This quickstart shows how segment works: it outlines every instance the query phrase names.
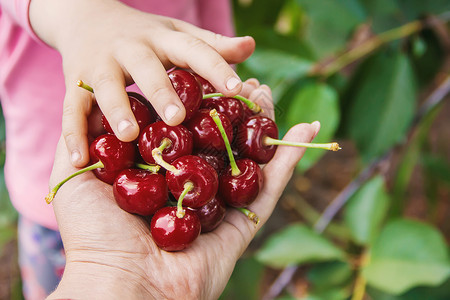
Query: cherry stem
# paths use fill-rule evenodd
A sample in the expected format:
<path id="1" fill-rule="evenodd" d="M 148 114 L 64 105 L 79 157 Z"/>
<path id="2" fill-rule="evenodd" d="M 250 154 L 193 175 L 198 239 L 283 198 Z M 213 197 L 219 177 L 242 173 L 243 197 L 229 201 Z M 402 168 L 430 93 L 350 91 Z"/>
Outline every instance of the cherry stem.
<path id="1" fill-rule="evenodd" d="M 57 192 L 62 185 L 71 179 L 75 177 L 88 171 L 90 171 L 99 168 L 104 168 L 104 164 L 100 161 L 99 161 L 76 172 L 75 172 L 57 184 L 49 193 L 45 198 L 47 204 L 50 204 L 53 200 Z"/>
<path id="2" fill-rule="evenodd" d="M 78 86 L 85 89 L 85 90 L 89 91 L 93 93 L 94 92 L 93 88 L 86 84 L 81 80 L 78 80 L 77 83 Z"/>
<path id="3" fill-rule="evenodd" d="M 319 143 L 309 143 L 293 142 L 274 139 L 268 136 L 265 136 L 263 140 L 264 145 L 268 146 L 271 145 L 281 145 L 299 147 L 313 148 L 329 150 L 333 151 L 337 151 L 341 149 L 341 148 L 337 142 L 321 144 Z"/>
<path id="4" fill-rule="evenodd" d="M 251 221 L 256 225 L 258 225 L 259 221 L 260 221 L 258 216 L 253 212 L 246 208 L 239 207 L 241 208 L 236 208 L 237 210 L 241 212 Z"/>
<path id="5" fill-rule="evenodd" d="M 136 167 L 139 167 L 137 168 L 142 169 L 150 171 L 153 173 L 157 173 L 160 169 L 160 167 L 159 165 L 147 164 L 136 163 Z"/>
<path id="6" fill-rule="evenodd" d="M 232 176 L 237 176 L 241 174 L 241 172 L 238 167 L 235 160 L 230 144 L 229 140 L 222 123 L 216 110 L 217 109 L 213 109 L 210 111 L 210 115 L 214 121 L 218 128 L 221 134 L 225 144 L 230 163 Z"/>
<path id="7" fill-rule="evenodd" d="M 162 156 L 162 153 L 164 149 L 171 146 L 172 142 L 168 138 L 164 138 L 161 142 L 160 146 L 152 150 L 152 155 L 156 163 L 165 169 L 177 175 L 180 171 L 173 166 L 165 161 L 164 160 Z"/>
<path id="8" fill-rule="evenodd" d="M 262 108 L 256 103 L 244 97 L 239 95 L 236 95 L 232 97 L 241 101 L 248 106 L 250 110 L 256 114 L 262 112 L 263 112 Z M 208 94 L 205 94 L 202 99 L 206 99 L 216 97 L 226 97 L 226 96 L 220 93 L 212 93 Z"/>
<path id="9" fill-rule="evenodd" d="M 194 188 L 194 184 L 192 182 L 188 181 L 184 184 L 184 188 L 183 191 L 180 196 L 177 203 L 177 209 L 176 216 L 179 218 L 183 218 L 185 214 L 185 210 L 182 205 L 183 200 L 186 195 Z"/>

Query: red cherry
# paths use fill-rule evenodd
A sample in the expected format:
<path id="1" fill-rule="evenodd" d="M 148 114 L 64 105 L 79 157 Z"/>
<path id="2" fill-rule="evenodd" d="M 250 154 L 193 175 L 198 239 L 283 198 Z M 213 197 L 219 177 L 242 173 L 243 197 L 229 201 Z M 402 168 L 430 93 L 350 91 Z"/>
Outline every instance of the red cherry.
<path id="1" fill-rule="evenodd" d="M 216 90 L 212 84 L 204 78 L 199 75 L 195 73 L 192 73 L 197 80 L 200 84 L 204 95 L 206 94 L 215 93 L 216 91 Z"/>
<path id="2" fill-rule="evenodd" d="M 241 157 L 245 157 L 255 161 L 259 164 L 264 164 L 270 161 L 274 155 L 276 150 L 276 145 L 269 145 L 264 142 L 264 138 L 268 136 L 274 139 L 278 139 L 278 128 L 274 121 L 269 118 L 262 116 L 254 116 L 249 118 L 238 127 L 237 134 L 234 145 L 237 149 L 238 152 Z"/>
<path id="3" fill-rule="evenodd" d="M 166 251 L 179 251 L 184 249 L 191 245 L 194 240 L 198 237 L 201 231 L 201 225 L 198 216 L 192 211 L 186 210 L 184 217 L 181 218 L 177 217 L 177 207 L 164 207 L 157 211 L 154 215 L 151 222 L 150 227 L 152 238 L 159 248 Z"/>
<path id="4" fill-rule="evenodd" d="M 197 209 L 189 208 L 191 210 L 195 212 L 199 218 L 201 225 L 201 232 L 206 233 L 212 231 L 220 225 L 225 216 L 226 210 L 226 204 L 218 194 L 213 199 L 203 206 Z"/>
<path id="5" fill-rule="evenodd" d="M 220 113 L 222 113 L 227 116 L 234 128 L 238 126 L 243 120 L 244 116 L 244 109 L 243 105 L 241 101 L 237 99 L 228 97 L 214 97 L 212 98 L 208 98 L 203 100 L 200 109 L 205 108 L 209 110 L 214 109 Z"/>
<path id="6" fill-rule="evenodd" d="M 334 151 L 338 151 L 340 148 L 338 143 L 327 143 L 323 144 L 317 143 L 306 143 L 278 140 L 278 128 L 274 121 L 269 118 L 261 116 L 254 116 L 247 119 L 244 123 L 239 126 L 234 145 L 237 149 L 240 156 L 251 159 L 260 164 L 264 164 L 270 161 L 274 155 L 277 147 L 282 146 L 302 147 L 322 149 Z"/>
<path id="7" fill-rule="evenodd" d="M 73 173 L 61 181 L 51 189 L 49 193 L 45 198 L 47 204 L 52 202 L 56 194 L 61 186 L 74 177 L 92 170 L 97 178 L 109 184 L 112 184 L 119 173 L 123 170 L 131 167 L 134 163 L 136 155 L 136 146 L 132 143 L 123 142 L 119 140 L 113 134 L 105 134 L 96 138 L 90 145 L 90 154 L 91 164 L 88 166 Z"/>
<path id="8" fill-rule="evenodd" d="M 144 128 L 149 124 L 155 121 L 155 119 L 152 114 L 147 104 L 142 101 L 148 102 L 144 97 L 136 93 L 129 92 L 128 95 L 131 109 L 135 117 L 140 130 L 140 132 Z M 103 126 L 107 132 L 112 134 L 114 133 L 109 123 L 104 115 L 102 115 L 102 122 Z"/>
<path id="9" fill-rule="evenodd" d="M 221 152 L 214 151 L 211 151 L 207 152 L 199 152 L 194 155 L 198 156 L 203 159 L 216 170 L 216 171 L 219 175 L 222 171 L 227 165 L 227 160 L 225 154 Z"/>
<path id="10" fill-rule="evenodd" d="M 138 146 L 140 154 L 145 161 L 150 164 L 154 164 L 155 161 L 152 155 L 153 149 L 160 147 L 160 146 L 164 139 L 170 140 L 170 145 L 165 148 L 162 152 L 162 156 L 165 161 L 169 163 L 182 156 L 188 155 L 192 153 L 193 145 L 193 140 L 192 133 L 187 128 L 182 125 L 172 126 L 167 125 L 162 121 L 158 121 L 147 126 L 142 132 L 139 138 Z"/>
<path id="11" fill-rule="evenodd" d="M 104 167 L 95 169 L 93 171 L 97 178 L 109 184 L 113 184 L 116 177 L 123 170 L 132 167 L 136 157 L 136 147 L 133 143 L 120 141 L 115 135 L 109 134 L 105 134 L 96 138 L 90 145 L 90 152 L 91 164 L 100 161 L 104 164 Z"/>
<path id="12" fill-rule="evenodd" d="M 225 151 L 226 147 L 224 141 L 220 132 L 210 115 L 210 110 L 206 109 L 201 109 L 184 125 L 191 131 L 193 135 L 194 147 L 200 150 L 209 150 L 213 149 L 221 151 Z M 226 132 L 228 139 L 231 141 L 233 137 L 233 129 L 230 121 L 223 113 L 218 113 L 220 119 Z"/>
<path id="13" fill-rule="evenodd" d="M 243 118 L 244 120 L 257 114 L 251 110 L 247 105 L 243 105 L 244 110 L 244 114 Z"/>
<path id="14" fill-rule="evenodd" d="M 233 175 L 231 165 L 219 176 L 219 190 L 218 192 L 227 204 L 234 207 L 245 207 L 251 204 L 255 200 L 258 195 L 263 183 L 263 179 L 261 170 L 258 164 L 250 159 L 242 159 L 235 161 L 240 171 L 240 175 Z"/>
<path id="15" fill-rule="evenodd" d="M 124 210 L 130 213 L 137 214 L 144 216 L 149 216 L 155 213 L 158 209 L 162 208 L 166 204 L 168 197 L 168 190 L 165 178 L 163 175 L 145 170 L 137 169 L 125 169 L 118 174 L 113 186 L 113 191 L 114 197 L 118 205 Z"/>
<path id="16" fill-rule="evenodd" d="M 187 182 L 192 182 L 194 186 L 193 189 L 186 194 L 183 201 L 183 206 L 195 208 L 201 207 L 207 203 L 216 195 L 218 188 L 218 176 L 213 167 L 204 160 L 197 156 L 192 155 L 188 155 L 179 158 L 172 162 L 172 166 L 177 170 L 168 170 L 166 173 L 166 178 L 169 189 L 173 196 L 178 199 L 182 193 Z"/>
<path id="17" fill-rule="evenodd" d="M 190 72 L 180 69 L 176 69 L 169 72 L 168 75 L 175 90 L 181 101 L 184 105 L 186 112 L 185 121 L 189 120 L 197 111 L 199 109 L 202 99 L 202 89 L 199 82 L 196 79 Z"/>

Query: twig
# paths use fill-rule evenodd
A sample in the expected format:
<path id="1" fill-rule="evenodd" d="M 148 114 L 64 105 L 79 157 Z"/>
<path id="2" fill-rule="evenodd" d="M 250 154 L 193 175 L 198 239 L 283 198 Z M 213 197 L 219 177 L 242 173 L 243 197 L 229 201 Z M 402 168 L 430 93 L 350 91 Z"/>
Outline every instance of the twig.
<path id="1" fill-rule="evenodd" d="M 396 28 L 389 30 L 371 38 L 355 48 L 351 49 L 335 59 L 323 68 L 316 68 L 317 65 L 312 67 L 310 75 L 319 75 L 325 78 L 330 76 L 352 63 L 381 47 L 381 46 L 398 39 L 406 37 L 418 32 L 424 28 L 424 23 L 421 21 L 414 21 Z"/>
<path id="2" fill-rule="evenodd" d="M 334 217 L 361 185 L 363 185 L 390 157 L 393 151 L 399 146 L 403 145 L 407 141 L 403 141 L 389 150 L 383 155 L 376 159 L 360 172 L 357 177 L 353 180 L 331 201 L 322 214 L 320 219 L 316 222 L 313 228 L 316 232 L 321 233 L 324 231 Z M 412 131 L 428 113 L 441 103 L 450 92 L 450 76 L 447 77 L 431 94 L 425 101 L 418 110 L 411 124 L 409 131 Z M 283 269 L 282 271 L 271 285 L 267 293 L 263 296 L 262 300 L 271 300 L 278 296 L 289 283 L 300 266 L 290 266 Z"/>

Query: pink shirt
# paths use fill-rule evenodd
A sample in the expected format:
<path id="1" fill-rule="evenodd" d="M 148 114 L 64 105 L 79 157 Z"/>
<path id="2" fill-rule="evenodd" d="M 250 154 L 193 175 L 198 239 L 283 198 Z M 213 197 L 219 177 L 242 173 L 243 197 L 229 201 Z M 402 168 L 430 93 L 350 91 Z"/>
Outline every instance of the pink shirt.
<path id="1" fill-rule="evenodd" d="M 48 181 L 51 171 L 57 142 L 61 133 L 62 108 L 65 90 L 60 56 L 58 52 L 40 42 L 31 29 L 28 17 L 29 0 L 0 0 L 0 96 L 6 123 L 6 154 L 5 177 L 12 202 L 20 214 L 46 227 L 58 229 L 51 204 L 47 205 L 44 199 L 49 190 Z M 123 2 L 140 10 L 180 19 L 224 35 L 233 35 L 229 0 L 173 0 L 169 1 L 153 0 L 124 0 Z"/>

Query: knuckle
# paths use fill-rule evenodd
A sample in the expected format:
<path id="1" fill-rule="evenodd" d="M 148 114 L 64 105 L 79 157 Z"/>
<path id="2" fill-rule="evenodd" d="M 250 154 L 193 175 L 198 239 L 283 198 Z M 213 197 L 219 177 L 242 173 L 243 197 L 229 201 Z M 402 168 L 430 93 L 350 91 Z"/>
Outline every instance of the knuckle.
<path id="1" fill-rule="evenodd" d="M 149 99 L 152 103 L 152 104 L 159 103 L 160 103 L 169 97 L 169 92 L 167 88 L 168 87 L 157 85 L 151 89 Z"/>
<path id="2" fill-rule="evenodd" d="M 103 71 L 96 74 L 94 83 L 93 84 L 95 88 L 93 90 L 106 87 L 117 81 L 114 75 L 110 72 L 107 72 Z"/>
<path id="3" fill-rule="evenodd" d="M 200 39 L 193 37 L 189 37 L 186 42 L 188 49 L 193 52 L 202 51 L 203 51 L 208 48 L 208 46 L 205 42 Z"/>

